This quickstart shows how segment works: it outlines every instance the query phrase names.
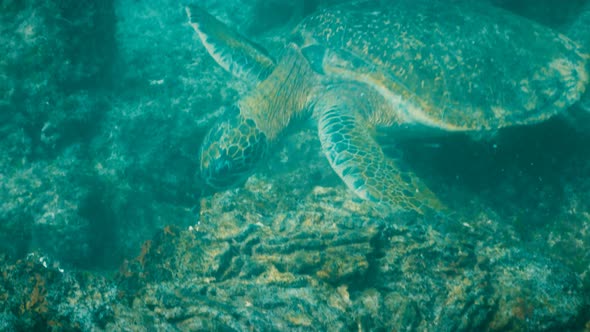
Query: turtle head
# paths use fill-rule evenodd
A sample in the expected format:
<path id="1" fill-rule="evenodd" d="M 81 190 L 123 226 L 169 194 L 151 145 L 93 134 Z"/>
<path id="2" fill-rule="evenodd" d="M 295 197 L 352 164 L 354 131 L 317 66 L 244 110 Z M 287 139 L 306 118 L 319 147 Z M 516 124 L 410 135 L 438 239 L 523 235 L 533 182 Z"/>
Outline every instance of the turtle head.
<path id="1" fill-rule="evenodd" d="M 208 132 L 200 149 L 200 167 L 201 175 L 206 184 L 215 189 L 223 189 L 237 185 L 245 181 L 252 172 L 258 162 L 264 158 L 268 146 L 266 137 L 253 120 L 244 118 L 239 112 L 232 112 L 230 116 L 222 119 Z"/>

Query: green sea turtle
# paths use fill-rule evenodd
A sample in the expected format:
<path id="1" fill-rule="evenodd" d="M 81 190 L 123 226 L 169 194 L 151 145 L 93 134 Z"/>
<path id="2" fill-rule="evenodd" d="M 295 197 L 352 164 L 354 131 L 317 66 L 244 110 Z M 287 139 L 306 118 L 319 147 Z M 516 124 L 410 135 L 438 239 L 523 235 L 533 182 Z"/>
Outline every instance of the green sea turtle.
<path id="1" fill-rule="evenodd" d="M 590 49 L 590 2 L 586 2 L 581 8 L 578 8 L 578 14 L 575 20 L 569 24 L 567 28 L 565 33 L 568 37 L 582 45 L 586 48 L 586 50 Z M 586 112 L 590 112 L 590 89 L 587 89 L 581 100 L 578 104 L 580 108 L 586 111 Z"/>
<path id="2" fill-rule="evenodd" d="M 492 132 L 503 127 L 537 123 L 562 112 L 579 99 L 589 81 L 587 63 L 589 58 L 576 43 L 548 28 L 500 9 L 476 4 L 468 1 L 397 0 L 392 2 L 358 1 L 324 9 L 305 18 L 294 31 L 293 35 L 276 60 L 260 47 L 240 35 L 197 6 L 187 6 L 189 21 L 207 50 L 217 63 L 238 78 L 252 83 L 253 89 L 233 105 L 229 117 L 221 119 L 206 136 L 200 151 L 200 170 L 205 183 L 214 188 L 227 188 L 246 178 L 296 119 L 313 119 L 317 126 L 322 150 L 333 169 L 349 188 L 360 197 L 388 210 L 408 209 L 422 212 L 424 207 L 440 207 L 436 197 L 418 177 L 399 160 L 388 158 L 375 139 L 376 135 L 404 130 L 419 135 L 429 132 Z"/>

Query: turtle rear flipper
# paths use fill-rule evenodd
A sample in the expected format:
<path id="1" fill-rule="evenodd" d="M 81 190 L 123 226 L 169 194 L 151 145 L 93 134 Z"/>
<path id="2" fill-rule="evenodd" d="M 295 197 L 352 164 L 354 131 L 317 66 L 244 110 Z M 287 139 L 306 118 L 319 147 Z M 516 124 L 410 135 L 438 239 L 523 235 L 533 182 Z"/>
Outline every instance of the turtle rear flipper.
<path id="1" fill-rule="evenodd" d="M 248 82 L 253 82 L 257 83 L 265 79 L 272 71 L 275 65 L 273 60 L 263 48 L 248 40 L 236 32 L 196 5 L 188 5 L 186 9 L 190 24 L 194 29 L 208 52 L 219 65 L 236 77 Z"/>
<path id="2" fill-rule="evenodd" d="M 316 106 L 318 117 L 318 129 L 322 149 L 333 169 L 352 191 L 362 199 L 375 203 L 379 211 L 392 212 L 399 210 L 413 210 L 421 214 L 428 210 L 445 209 L 436 197 L 422 181 L 413 173 L 402 167 L 401 162 L 388 158 L 369 132 L 368 125 L 353 107 L 362 107 L 343 97 L 337 98 L 333 96 L 322 98 Z"/>

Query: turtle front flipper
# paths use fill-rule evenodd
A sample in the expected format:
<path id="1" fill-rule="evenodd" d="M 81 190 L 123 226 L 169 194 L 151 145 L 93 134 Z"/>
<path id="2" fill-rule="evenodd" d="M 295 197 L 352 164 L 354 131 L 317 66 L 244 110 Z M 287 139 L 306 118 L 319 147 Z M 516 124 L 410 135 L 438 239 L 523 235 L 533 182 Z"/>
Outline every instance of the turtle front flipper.
<path id="1" fill-rule="evenodd" d="M 208 52 L 219 65 L 236 77 L 248 82 L 253 82 L 257 83 L 265 79 L 271 73 L 274 68 L 274 61 L 263 48 L 248 40 L 228 27 L 211 15 L 196 5 L 188 5 L 186 9 L 190 24 L 194 29 Z"/>
<path id="2" fill-rule="evenodd" d="M 379 211 L 392 212 L 399 210 L 413 210 L 421 214 L 428 210 L 443 209 L 443 205 L 422 181 L 413 173 L 402 167 L 401 162 L 387 157 L 370 133 L 369 126 L 355 107 L 362 107 L 362 105 L 355 104 L 343 96 L 323 98 L 315 105 L 318 118 L 318 129 L 322 149 L 333 169 L 346 184 L 351 189 L 362 199 L 375 203 Z"/>

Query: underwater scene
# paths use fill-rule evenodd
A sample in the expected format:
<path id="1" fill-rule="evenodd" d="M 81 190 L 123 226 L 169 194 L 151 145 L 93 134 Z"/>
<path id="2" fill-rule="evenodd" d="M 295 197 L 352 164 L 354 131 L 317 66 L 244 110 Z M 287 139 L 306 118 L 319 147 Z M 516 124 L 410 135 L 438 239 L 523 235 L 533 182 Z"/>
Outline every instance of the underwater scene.
<path id="1" fill-rule="evenodd" d="M 590 331 L 590 0 L 223 0 L 77 1 L 1 0 L 0 15 L 0 331 Z"/>

